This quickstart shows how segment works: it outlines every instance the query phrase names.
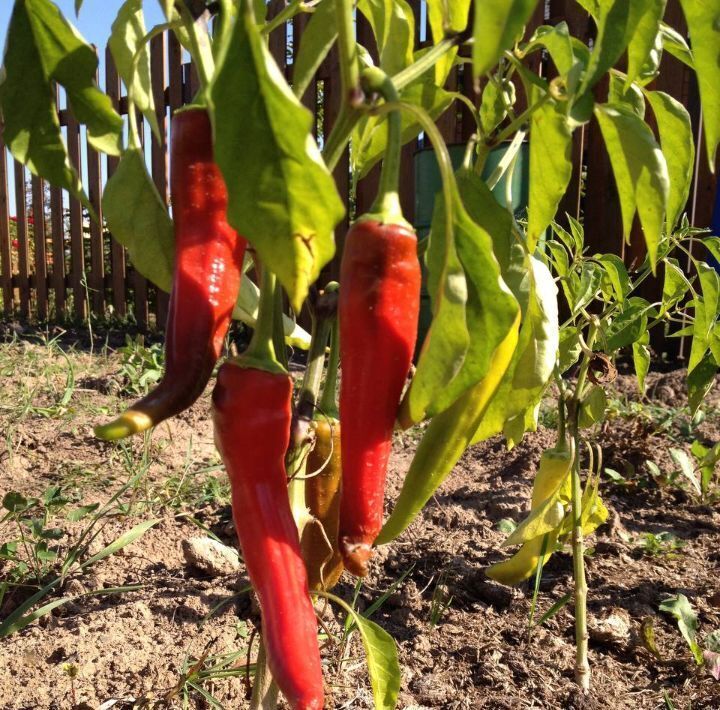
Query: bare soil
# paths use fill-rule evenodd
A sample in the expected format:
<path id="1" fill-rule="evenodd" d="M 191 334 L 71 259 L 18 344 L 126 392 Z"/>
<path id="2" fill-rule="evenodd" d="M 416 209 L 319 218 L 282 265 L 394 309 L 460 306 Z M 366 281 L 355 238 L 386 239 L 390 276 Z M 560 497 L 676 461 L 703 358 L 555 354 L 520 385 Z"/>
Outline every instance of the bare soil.
<path id="1" fill-rule="evenodd" d="M 627 407 L 593 433 L 609 467 L 626 475 L 626 486 L 604 479 L 601 492 L 611 516 L 589 542 L 595 550 L 587 559 L 593 683 L 590 695 L 579 695 L 573 682 L 574 648 L 572 602 L 528 633 L 532 585 L 508 588 L 487 580 L 483 569 L 504 556 L 499 521 L 508 518 L 519 521 L 527 511 L 533 475 L 541 452 L 554 443 L 551 429 L 541 428 L 508 453 L 499 437 L 470 448 L 422 515 L 399 541 L 378 550 L 372 574 L 359 591 L 358 608 L 366 608 L 405 574 L 404 579 L 372 618 L 397 639 L 402 675 L 399 708 L 618 708 L 666 708 L 665 692 L 676 708 L 720 708 L 720 683 L 695 664 L 674 620 L 658 608 L 667 596 L 684 593 L 698 614 L 699 640 L 720 627 L 720 588 L 718 584 L 720 509 L 716 503 L 699 503 L 684 486 L 659 486 L 643 468 L 649 458 L 664 471 L 672 470 L 669 447 L 687 448 L 695 437 L 710 445 L 720 438 L 717 397 L 709 403 L 707 419 L 693 429 L 681 407 L 685 397 L 681 371 L 650 377 L 648 412 L 628 415 Z M 103 502 L 133 474 L 143 473 L 123 497 L 126 509 L 108 518 L 90 552 L 97 551 L 142 520 L 160 521 L 129 547 L 68 580 L 49 600 L 63 595 L 77 598 L 0 642 L 0 708 L 9 710 L 54 708 L 211 707 L 186 681 L 188 668 L 205 653 L 205 669 L 221 654 L 236 653 L 237 676 L 199 682 L 225 708 L 247 707 L 244 667 L 257 614 L 243 574 L 209 577 L 186 565 L 180 544 L 206 527 L 231 546 L 234 538 L 224 479 L 212 441 L 208 395 L 175 421 L 159 426 L 150 440 L 112 446 L 92 438 L 92 425 L 120 409 L 117 354 L 69 353 L 77 375 L 69 404 L 48 416 L 37 410 L 56 403 L 65 383 L 65 362 L 58 350 L 22 342 L 1 347 L 0 423 L 5 434 L 0 447 L 0 499 L 10 490 L 37 496 L 50 485 L 60 485 L 80 503 Z M 361 645 L 355 635 L 349 644 L 350 661 L 339 665 L 340 649 L 330 641 L 323 650 L 329 708 L 372 708 Z M 572 588 L 570 555 L 555 554 L 543 572 L 536 619 Z M 396 438 L 387 501 L 397 493 L 417 442 L 418 432 Z M 639 543 L 644 533 L 673 532 L 685 545 L 674 554 L 648 555 Z M 638 401 L 633 378 L 621 376 L 616 385 L 618 402 Z M 29 594 L 21 589 L 7 593 L 0 610 L 0 621 Z M 79 536 L 85 522 L 61 522 L 68 535 L 58 542 L 62 551 Z M 140 590 L 118 594 L 76 597 L 86 591 L 140 584 Z M 343 620 L 338 610 L 320 609 L 328 630 L 337 635 Z M 647 649 L 642 624 L 653 630 L 660 658 Z M 345 576 L 336 593 L 351 601 L 355 582 Z M 17 534 L 11 523 L 0 524 L 0 544 Z M 9 566 L 0 559 L 0 582 Z M 620 619 L 620 633 L 607 632 Z"/>

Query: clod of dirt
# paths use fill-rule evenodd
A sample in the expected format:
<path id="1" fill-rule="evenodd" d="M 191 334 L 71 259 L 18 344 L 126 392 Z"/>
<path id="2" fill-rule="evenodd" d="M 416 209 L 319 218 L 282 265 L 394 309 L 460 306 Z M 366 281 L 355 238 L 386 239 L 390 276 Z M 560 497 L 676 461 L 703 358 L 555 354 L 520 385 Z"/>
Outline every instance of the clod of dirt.
<path id="1" fill-rule="evenodd" d="M 239 555 L 234 549 L 224 545 L 208 537 L 194 537 L 183 540 L 181 544 L 184 557 L 187 564 L 212 577 L 217 577 L 237 573 L 240 569 Z"/>
<path id="2" fill-rule="evenodd" d="M 607 616 L 599 617 L 591 614 L 588 620 L 588 631 L 591 639 L 603 643 L 611 645 L 622 646 L 626 645 L 630 639 L 631 633 L 631 620 L 628 612 L 620 608 L 613 608 Z"/>

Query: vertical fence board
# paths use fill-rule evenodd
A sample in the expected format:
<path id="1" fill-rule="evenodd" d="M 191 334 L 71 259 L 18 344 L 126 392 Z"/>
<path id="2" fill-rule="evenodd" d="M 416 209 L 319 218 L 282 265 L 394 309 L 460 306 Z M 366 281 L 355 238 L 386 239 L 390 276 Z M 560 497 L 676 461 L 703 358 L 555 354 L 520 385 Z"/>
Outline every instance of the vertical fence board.
<path id="1" fill-rule="evenodd" d="M 96 316 L 103 317 L 105 310 L 104 270 L 105 266 L 101 196 L 102 192 L 100 155 L 87 143 L 88 174 L 88 197 L 96 212 L 99 220 L 90 220 L 89 230 L 90 234 L 90 272 L 87 278 L 90 291 L 91 309 Z"/>
<path id="2" fill-rule="evenodd" d="M 66 283 L 65 224 L 62 189 L 57 187 L 50 187 L 50 214 L 52 245 L 52 267 L 50 280 L 54 295 L 55 318 L 63 319 L 66 315 Z"/>
<path id="3" fill-rule="evenodd" d="M 32 180 L 32 204 L 34 251 L 35 281 L 37 300 L 36 310 L 37 316 L 42 322 L 48 319 L 48 297 L 46 239 L 44 197 L 44 181 L 33 175 Z"/>
<path id="4" fill-rule="evenodd" d="M 85 262 L 82 206 L 78 200 L 71 197 L 69 201 L 71 250 L 71 263 L 70 276 L 74 302 L 74 314 L 77 319 L 84 319 L 86 315 L 86 305 L 84 281 Z M 72 165 L 81 173 L 80 156 L 80 132 L 79 125 L 68 109 L 67 132 L 68 151 Z"/>
<path id="5" fill-rule="evenodd" d="M 126 280 L 126 268 L 124 248 L 114 237 L 111 241 L 111 249 L 110 253 L 111 269 L 112 302 L 115 313 L 119 318 L 123 318 L 127 315 Z M 106 91 L 110 98 L 115 109 L 119 111 L 120 97 L 120 82 L 111 53 L 108 48 L 105 55 L 106 69 Z M 107 169 L 108 179 L 115 171 L 118 164 L 118 159 L 113 157 L 107 157 Z"/>
<path id="6" fill-rule="evenodd" d="M 152 176 L 156 187 L 163 201 L 167 204 L 168 198 L 167 126 L 165 95 L 167 60 L 166 34 L 154 38 L 151 43 L 151 65 L 152 89 L 156 115 L 161 137 L 159 142 L 156 136 L 152 135 L 151 152 Z M 156 318 L 158 327 L 164 327 L 167 317 L 169 298 L 167 293 L 157 287 Z"/>
<path id="7" fill-rule="evenodd" d="M 23 318 L 28 318 L 30 314 L 29 252 L 27 222 L 25 169 L 20 163 L 14 162 L 17 239 L 18 243 L 18 267 L 17 286 L 19 293 L 19 300 L 20 306 L 19 315 Z"/>
<path id="8" fill-rule="evenodd" d="M 1 275 L 0 282 L 3 298 L 3 312 L 6 317 L 11 317 L 14 310 L 14 304 L 12 280 L 12 260 L 11 241 L 9 225 L 7 155 L 2 130 L 0 130 L 0 265 Z"/>

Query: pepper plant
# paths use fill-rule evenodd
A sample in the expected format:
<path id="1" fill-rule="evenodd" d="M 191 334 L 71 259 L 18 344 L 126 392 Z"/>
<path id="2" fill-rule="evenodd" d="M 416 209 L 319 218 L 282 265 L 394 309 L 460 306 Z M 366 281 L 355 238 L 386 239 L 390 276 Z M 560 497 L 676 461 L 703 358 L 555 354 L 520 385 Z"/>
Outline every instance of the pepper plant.
<path id="1" fill-rule="evenodd" d="M 103 217 L 139 271 L 162 289 L 172 290 L 164 380 L 141 403 L 97 434 L 114 440 L 149 427 L 191 405 L 204 390 L 232 314 L 255 327 L 248 351 L 222 365 L 213 398 L 216 435 L 231 480 L 237 532 L 263 614 L 263 636 L 252 706 L 273 708 L 279 688 L 294 708 L 322 708 L 323 687 L 306 563 L 316 595 L 328 597 L 352 614 L 367 651 L 374 702 L 381 709 L 395 706 L 400 680 L 394 641 L 331 591 L 341 556 L 347 572 L 363 576 L 372 566 L 372 545 L 389 543 L 406 529 L 469 445 L 500 433 L 512 446 L 537 425 L 539 402 L 553 379 L 560 389 L 558 442 L 544 455 L 534 484 L 531 516 L 510 537 L 524 546 L 512 561 L 489 568 L 488 574 L 511 584 L 534 573 L 563 537 L 572 536 L 576 590 L 577 682 L 589 688 L 582 536 L 604 518 L 594 473 L 581 487 L 582 426 L 604 408 L 601 381 L 618 349 L 630 347 L 642 382 L 650 362 L 646 327 L 674 322 L 675 305 L 686 309 L 680 333 L 692 338 L 688 377 L 691 408 L 697 408 L 720 363 L 717 274 L 697 260 L 697 234 L 679 220 L 688 197 L 695 159 L 690 117 L 679 101 L 652 87 L 665 52 L 695 71 L 703 106 L 705 156 L 712 171 L 720 135 L 720 28 L 713 2 L 681 0 L 692 46 L 664 20 L 664 0 L 579 0 L 598 30 L 591 46 L 571 35 L 566 22 L 525 32 L 537 1 L 486 0 L 426 0 L 432 46 L 415 51 L 414 13 L 405 0 L 293 0 L 271 19 L 264 0 L 159 0 L 167 22 L 146 29 L 142 0 L 125 0 L 112 26 L 110 49 L 128 93 L 128 128 L 95 83 L 96 55 L 51 0 L 15 0 L 6 46 L 0 95 L 5 143 L 16 159 L 92 208 L 62 139 L 56 102 L 59 85 L 94 149 L 120 159 L 103 193 Z M 580 221 L 546 238 L 571 177 L 573 132 L 596 121 L 610 156 L 626 239 L 637 215 L 647 256 L 641 268 L 628 271 L 618 256 L 585 254 Z M 174 33 L 195 62 L 201 86 L 190 107 L 175 114 L 172 149 L 172 215 L 152 183 L 138 137 L 138 112 L 157 135 L 147 43 L 166 30 Z M 321 445 L 320 421 L 336 426 L 334 363 L 320 395 L 328 330 L 317 312 L 314 344 L 282 312 L 283 293 L 297 314 L 326 263 L 342 255 L 338 313 L 341 368 L 339 444 L 342 484 L 327 493 L 340 518 L 320 510 L 311 482 L 333 458 L 333 444 L 316 471 L 309 462 L 315 432 Z M 409 383 L 402 392 L 416 335 L 420 266 L 413 229 L 404 221 L 397 196 L 399 147 L 423 132 L 432 144 L 443 178 L 423 256 L 433 315 Z M 349 145 L 353 184 L 382 160 L 382 175 L 375 206 L 352 225 L 343 255 L 336 254 L 336 228 L 348 208 L 331 175 Z M 299 100 L 331 48 L 337 47 L 343 101 L 321 151 L 314 138 L 312 116 Z M 428 422 L 393 510 L 380 531 L 385 477 L 394 420 L 402 428 Z M 461 101 L 468 106 L 477 128 L 457 173 L 434 120 Z M 300 12 L 311 14 L 287 80 L 267 49 L 267 36 Z M 491 190 L 515 168 L 518 151 L 529 140 L 530 184 L 526 228 L 512 214 L 510 186 L 499 202 Z M 286 342 L 310 346 L 309 364 L 292 421 Z M 633 291 L 662 264 L 665 271 L 663 302 L 647 304 Z M 458 64 L 476 80 L 477 102 L 444 88 L 449 75 Z M 365 16 L 378 49 L 374 56 L 356 42 L 354 13 Z M 556 70 L 551 81 L 530 69 L 534 53 L 546 52 Z M 197 120 L 199 150 L 182 151 L 175 139 Z M 486 180 L 482 174 L 490 151 L 506 144 L 505 158 Z M 243 241 L 247 241 L 261 289 L 243 271 Z M 559 326 L 556 280 L 570 311 L 569 321 Z M 323 562 L 305 533 L 320 525 Z M 679 252 L 694 263 L 695 279 L 675 260 Z M 702 237 L 706 249 L 720 257 L 720 241 Z"/>

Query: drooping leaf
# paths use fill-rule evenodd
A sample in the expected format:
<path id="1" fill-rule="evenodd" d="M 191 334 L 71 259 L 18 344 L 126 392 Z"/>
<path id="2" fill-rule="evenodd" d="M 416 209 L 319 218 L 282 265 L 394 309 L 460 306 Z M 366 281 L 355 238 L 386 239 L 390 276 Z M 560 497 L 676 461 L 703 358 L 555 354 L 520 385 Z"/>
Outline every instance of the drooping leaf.
<path id="1" fill-rule="evenodd" d="M 603 273 L 603 268 L 592 262 L 584 262 L 581 267 L 579 278 L 562 281 L 562 286 L 574 316 L 578 313 L 593 300 L 600 289 L 602 283 Z"/>
<path id="2" fill-rule="evenodd" d="M 100 91 L 95 82 L 98 60 L 95 52 L 63 16 L 57 6 L 48 0 L 23 0 L 32 33 L 32 41 L 37 51 L 46 79 L 55 81 L 62 85 L 66 92 L 69 104 L 76 119 L 87 126 L 88 140 L 96 150 L 118 156 L 122 148 L 122 119 L 113 108 L 110 98 Z"/>
<path id="3" fill-rule="evenodd" d="M 665 260 L 665 269 L 661 310 L 661 314 L 665 313 L 670 307 L 678 302 L 687 292 L 690 287 L 690 284 L 684 272 L 680 267 L 676 259 L 669 258 Z"/>
<path id="4" fill-rule="evenodd" d="M 413 55 L 415 28 L 414 16 L 411 6 L 404 0 L 359 0 L 357 8 L 367 19 L 371 25 L 378 49 L 381 68 L 390 75 L 395 74 L 413 62 Z"/>
<path id="5" fill-rule="evenodd" d="M 628 85 L 621 77 L 615 74 L 610 74 L 609 79 L 608 102 L 615 105 L 621 104 L 637 115 L 640 119 L 644 119 L 645 115 L 645 101 L 641 88 L 636 84 L 632 84 Z"/>
<path id="6" fill-rule="evenodd" d="M 683 63 L 694 71 L 694 62 L 692 54 L 688 45 L 684 37 L 673 28 L 661 21 L 660 26 L 660 34 L 662 39 L 663 49 Z"/>
<path id="7" fill-rule="evenodd" d="M 458 256 L 464 272 L 467 289 L 467 300 L 465 306 L 465 325 L 471 337 L 460 368 L 448 383 L 437 377 L 438 363 L 423 347 L 413 380 L 403 402 L 403 412 L 407 411 L 409 419 L 416 422 L 421 415 L 432 417 L 452 405 L 464 391 L 486 377 L 496 349 L 509 333 L 518 313 L 517 301 L 503 281 L 498 263 L 493 251 L 493 238 L 478 222 L 484 218 L 484 206 L 490 204 L 495 210 L 499 207 L 483 180 L 473 171 L 462 169 L 456 174 L 460 198 L 453 205 L 453 231 Z M 435 204 L 430 240 L 431 248 L 434 237 L 446 230 L 446 215 L 443 196 L 438 194 Z M 445 331 L 434 330 L 434 323 L 431 327 L 432 337 L 450 340 Z"/>
<path id="8" fill-rule="evenodd" d="M 150 58 L 147 45 L 141 49 L 140 43 L 146 33 L 143 10 L 143 0 L 125 0 L 119 11 L 113 24 L 108 44 L 119 75 L 125 84 L 136 106 L 147 120 L 155 135 L 159 137 L 159 128 L 155 111 L 152 89 Z M 133 58 L 137 51 L 141 51 L 138 59 L 133 67 Z"/>
<path id="9" fill-rule="evenodd" d="M 310 286 L 315 281 L 321 269 L 333 257 L 335 248 L 333 230 L 345 212 L 333 179 L 323 162 L 311 131 L 312 116 L 291 92 L 252 20 L 243 12 L 235 24 L 229 47 L 210 90 L 215 138 L 215 154 L 228 186 L 229 198 L 228 218 L 231 224 L 252 243 L 263 263 L 277 274 L 287 293 L 293 308 L 298 313 Z"/>
<path id="10" fill-rule="evenodd" d="M 133 148 L 125 152 L 116 170 L 108 181 L 103 196 L 103 211 L 110 233 L 127 249 L 134 267 L 144 276 L 165 292 L 169 292 L 172 284 L 174 245 L 173 226 L 165 204 L 148 173 L 143 153 L 139 148 Z"/>
<path id="11" fill-rule="evenodd" d="M 648 4 L 654 0 L 637 0 L 617 2 L 616 0 L 598 0 L 598 13 L 596 18 L 597 34 L 586 73 L 580 90 L 581 94 L 594 86 L 600 79 L 619 59 L 627 47 L 636 27 L 644 6 Z"/>
<path id="12" fill-rule="evenodd" d="M 689 371 L 687 379 L 688 394 L 688 398 L 691 415 L 695 414 L 704 399 L 713 387 L 715 382 L 715 378 L 718 371 L 718 365 L 711 353 L 707 353 L 697 365 Z"/>
<path id="13" fill-rule="evenodd" d="M 650 103 L 658 126 L 662 151 L 667 163 L 669 186 L 667 209 L 667 221 L 668 231 L 673 229 L 680 217 L 687 202 L 692 182 L 695 158 L 695 149 L 690 115 L 683 105 L 671 96 L 661 91 L 650 91 L 645 94 Z"/>
<path id="14" fill-rule="evenodd" d="M 90 204 L 84 192 L 79 176 L 70 163 L 66 147 L 63 143 L 55 98 L 54 86 L 44 70 L 39 51 L 35 42 L 25 3 L 20 2 L 15 4 L 7 33 L 3 67 L 4 73 L 0 87 L 0 102 L 4 119 L 3 132 L 4 141 L 15 159 L 27 166 L 33 173 L 42 177 L 52 184 L 66 190 L 89 208 Z"/>
<path id="15" fill-rule="evenodd" d="M 602 387 L 594 384 L 584 396 L 581 403 L 578 426 L 582 428 L 588 428 L 604 420 L 607 404 L 607 397 Z"/>
<path id="16" fill-rule="evenodd" d="M 514 445 L 528 428 L 533 428 L 536 422 L 536 408 L 551 376 L 556 362 L 559 339 L 557 300 L 557 289 L 551 274 L 542 261 L 529 256 L 529 263 L 520 267 L 527 276 L 519 281 L 504 275 L 521 305 L 521 326 L 518 344 L 509 367 L 495 395 L 489 405 L 472 439 L 473 444 L 504 431 L 510 446 Z"/>
<path id="17" fill-rule="evenodd" d="M 697 616 L 686 596 L 682 594 L 678 594 L 663 601 L 659 607 L 660 611 L 668 613 L 674 617 L 677 621 L 679 630 L 689 647 L 697 664 L 701 665 L 703 662 L 702 650 L 696 640 L 697 628 L 698 623 Z"/>
<path id="18" fill-rule="evenodd" d="M 720 11 L 715 0 L 680 0 L 688 27 L 703 110 L 706 149 L 710 171 L 714 172 L 716 146 L 720 140 Z"/>
<path id="19" fill-rule="evenodd" d="M 461 32 L 466 29 L 468 23 L 471 0 L 427 0 L 427 15 L 434 43 L 436 44 L 443 39 L 447 32 Z M 454 60 L 458 50 L 454 47 L 435 64 L 435 81 L 438 86 L 443 86 L 453 65 Z"/>
<path id="20" fill-rule="evenodd" d="M 512 106 L 515 100 L 515 90 L 514 85 L 511 81 L 491 79 L 483 89 L 479 114 L 480 126 L 484 135 L 488 135 L 507 117 L 508 107 Z"/>
<path id="21" fill-rule="evenodd" d="M 640 10 L 636 25 L 628 46 L 628 65 L 626 83 L 627 88 L 638 77 L 648 56 L 653 49 L 659 30 L 659 26 L 665 11 L 666 0 L 648 0 L 640 3 Z"/>
<path id="22" fill-rule="evenodd" d="M 680 472 L 691 484 L 698 496 L 702 496 L 702 488 L 699 479 L 697 475 L 692 461 L 686 452 L 682 449 L 670 448 L 669 451 L 671 458 L 678 468 Z"/>
<path id="23" fill-rule="evenodd" d="M 604 104 L 595 106 L 595 111 L 610 158 L 620 200 L 624 234 L 629 236 L 636 208 L 639 215 L 651 263 L 655 264 L 664 221 L 669 189 L 669 179 L 666 161 L 649 128 L 639 117 L 621 105 Z"/>
<path id="24" fill-rule="evenodd" d="M 540 236 L 554 218 L 559 204 L 566 191 L 572 172 L 572 132 L 568 124 L 564 108 L 560 103 L 548 102 L 533 113 L 530 131 L 530 179 L 527 239 L 529 252 L 533 252 Z"/>
<path id="25" fill-rule="evenodd" d="M 504 50 L 508 49 L 519 37 L 524 27 L 529 20 L 537 4 L 537 0 L 485 0 L 475 5 L 473 33 L 473 75 L 477 78 L 494 67 Z"/>
<path id="26" fill-rule="evenodd" d="M 637 379 L 639 392 L 644 395 L 646 379 L 650 366 L 649 334 L 646 330 L 645 334 L 632 344 L 633 358 L 633 362 Z"/>
<path id="27" fill-rule="evenodd" d="M 523 55 L 526 56 L 537 49 L 546 48 L 560 75 L 565 76 L 569 73 L 575 61 L 573 50 L 572 40 L 567 23 L 563 21 L 553 26 L 544 25 L 537 28 L 527 44 L 523 49 Z"/>
<path id="28" fill-rule="evenodd" d="M 337 38 L 338 33 L 336 19 L 335 4 L 333 0 L 323 0 L 316 7 L 301 36 L 298 53 L 293 63 L 293 91 L 297 97 L 302 97 L 309 86 L 316 72 L 326 57 Z"/>

